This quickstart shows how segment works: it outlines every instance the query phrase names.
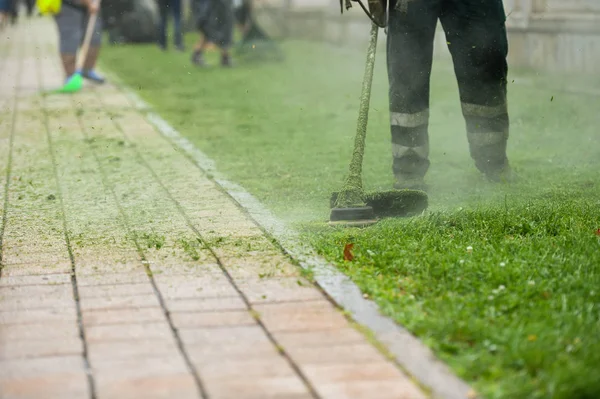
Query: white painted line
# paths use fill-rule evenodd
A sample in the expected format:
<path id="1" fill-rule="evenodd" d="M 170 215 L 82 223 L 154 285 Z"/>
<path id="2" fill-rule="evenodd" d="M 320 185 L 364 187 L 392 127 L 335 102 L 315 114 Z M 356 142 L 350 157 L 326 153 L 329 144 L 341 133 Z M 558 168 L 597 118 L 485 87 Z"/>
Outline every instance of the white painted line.
<path id="1" fill-rule="evenodd" d="M 435 357 L 431 350 L 408 331 L 389 318 L 381 314 L 376 304 L 364 298 L 359 288 L 345 275 L 314 252 L 313 248 L 302 243 L 297 232 L 289 228 L 259 201 L 238 184 L 230 181 L 218 172 L 215 166 L 215 162 L 181 135 L 162 118 L 151 110 L 151 107 L 123 84 L 119 82 L 118 86 L 130 97 L 132 102 L 148 119 L 164 137 L 180 148 L 227 193 L 269 234 L 277 240 L 286 253 L 298 262 L 302 268 L 312 271 L 316 282 L 336 304 L 348 312 L 355 321 L 371 330 L 375 338 L 386 347 L 389 352 L 393 354 L 397 363 L 420 383 L 431 391 L 434 398 L 445 399 L 473 399 L 471 387 L 453 374 L 449 368 Z M 117 77 L 110 77 L 117 83 Z"/>

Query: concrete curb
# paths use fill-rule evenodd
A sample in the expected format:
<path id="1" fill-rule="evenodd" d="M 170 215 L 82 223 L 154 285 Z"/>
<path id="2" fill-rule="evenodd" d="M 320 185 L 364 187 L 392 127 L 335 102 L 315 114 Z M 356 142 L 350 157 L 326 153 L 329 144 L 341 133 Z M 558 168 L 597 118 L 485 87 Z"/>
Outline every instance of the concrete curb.
<path id="1" fill-rule="evenodd" d="M 146 116 L 149 120 L 162 135 L 185 153 L 205 173 L 212 176 L 213 180 L 268 234 L 278 242 L 284 251 L 304 269 L 312 271 L 316 283 L 337 305 L 345 310 L 359 324 L 371 330 L 374 336 L 392 355 L 399 365 L 432 393 L 432 397 L 438 399 L 475 399 L 475 393 L 469 385 L 453 374 L 449 368 L 435 357 L 431 350 L 408 331 L 380 313 L 377 304 L 364 298 L 359 288 L 345 275 L 315 253 L 311 247 L 301 243 L 297 232 L 289 228 L 241 186 L 228 180 L 217 171 L 214 161 L 207 156 L 179 133 L 157 114 L 153 112 L 150 106 L 132 91 L 115 76 L 111 74 L 111 79 L 130 99 L 135 108 Z"/>

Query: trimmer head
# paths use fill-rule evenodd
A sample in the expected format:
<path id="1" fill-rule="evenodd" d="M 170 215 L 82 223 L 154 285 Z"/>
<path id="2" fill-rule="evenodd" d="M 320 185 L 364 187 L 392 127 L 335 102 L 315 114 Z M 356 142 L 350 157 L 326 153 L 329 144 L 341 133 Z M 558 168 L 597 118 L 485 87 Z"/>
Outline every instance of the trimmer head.
<path id="1" fill-rule="evenodd" d="M 370 206 L 356 207 L 340 208 L 336 208 L 332 206 L 329 224 L 333 226 L 363 227 L 365 227 L 377 223 L 373 208 Z"/>
<path id="2" fill-rule="evenodd" d="M 391 190 L 387 191 L 366 193 L 364 196 L 364 200 L 368 208 L 372 210 L 373 219 L 389 217 L 404 217 L 413 216 L 422 213 L 428 206 L 428 197 L 425 191 L 404 189 L 402 190 Z M 331 219 L 333 222 L 333 214 L 339 215 L 343 214 L 340 210 L 347 209 L 363 209 L 361 208 L 335 208 L 335 204 L 337 200 L 338 192 L 333 192 L 330 201 L 330 206 L 332 209 L 332 215 Z M 349 211 L 348 214 L 353 215 Z M 353 214 L 358 214 L 358 211 Z"/>

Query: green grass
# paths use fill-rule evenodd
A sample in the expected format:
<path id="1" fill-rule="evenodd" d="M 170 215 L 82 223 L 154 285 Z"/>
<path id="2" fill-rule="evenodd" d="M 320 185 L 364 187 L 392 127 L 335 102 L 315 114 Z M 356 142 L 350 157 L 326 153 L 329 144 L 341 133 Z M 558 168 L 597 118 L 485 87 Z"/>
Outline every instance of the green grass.
<path id="1" fill-rule="evenodd" d="M 600 226 L 600 162 L 598 98 L 564 94 L 565 80 L 535 75 L 536 87 L 509 84 L 511 127 L 509 157 L 521 180 L 510 186 L 491 185 L 481 178 L 470 161 L 454 76 L 449 64 L 437 61 L 432 80 L 431 131 L 430 210 L 419 218 L 386 221 L 365 230 L 330 229 L 321 222 L 328 218 L 329 193 L 340 188 L 350 160 L 364 65 L 364 51 L 299 42 L 285 43 L 288 60 L 282 64 L 239 64 L 236 69 L 193 69 L 186 54 L 162 54 L 153 46 L 104 48 L 103 64 L 119 75 L 177 129 L 217 162 L 217 168 L 259 198 L 282 218 L 303 228 L 304 236 L 325 257 L 335 263 L 378 303 L 383 311 L 418 335 L 461 376 L 489 398 L 600 398 L 600 238 L 595 233 Z M 365 189 L 390 189 L 392 182 L 384 53 L 380 51 L 374 84 L 365 161 Z M 354 242 L 355 260 L 345 263 L 342 256 L 344 244 Z M 209 60 L 217 63 L 216 53 Z"/>

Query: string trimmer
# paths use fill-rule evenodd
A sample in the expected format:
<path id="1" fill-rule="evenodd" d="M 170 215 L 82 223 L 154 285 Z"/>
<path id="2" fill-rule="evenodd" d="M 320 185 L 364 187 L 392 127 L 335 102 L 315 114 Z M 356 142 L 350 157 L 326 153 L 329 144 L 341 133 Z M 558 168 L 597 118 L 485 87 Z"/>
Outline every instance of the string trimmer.
<path id="1" fill-rule="evenodd" d="M 330 224 L 334 225 L 357 226 L 365 226 L 373 224 L 381 217 L 389 217 L 406 216 L 421 212 L 428 206 L 428 198 L 425 192 L 418 190 L 392 190 L 365 194 L 362 182 L 362 169 L 369 110 L 372 83 L 379 27 L 387 27 L 388 5 L 386 0 L 369 0 L 369 11 L 360 0 L 353 0 L 358 2 L 370 18 L 372 22 L 362 89 L 354 147 L 348 175 L 342 188 L 339 192 L 332 194 L 331 205 Z M 339 0 L 343 10 L 344 1 L 347 9 L 351 7 L 350 0 Z"/>

